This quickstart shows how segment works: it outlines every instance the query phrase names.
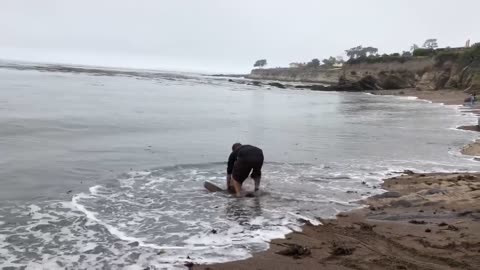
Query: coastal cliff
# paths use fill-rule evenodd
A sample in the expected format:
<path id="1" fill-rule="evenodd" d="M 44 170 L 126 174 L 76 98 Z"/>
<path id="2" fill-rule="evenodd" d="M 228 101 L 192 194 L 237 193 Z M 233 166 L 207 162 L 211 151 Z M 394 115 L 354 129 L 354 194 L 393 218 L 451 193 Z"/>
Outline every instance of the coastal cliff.
<path id="1" fill-rule="evenodd" d="M 325 87 L 312 86 L 306 87 L 315 90 L 359 91 L 366 90 L 388 90 L 414 88 L 421 90 L 455 89 L 470 92 L 480 91 L 480 44 L 476 44 L 470 48 L 420 49 L 416 55 L 410 56 L 388 55 L 351 59 L 340 68 L 335 69 L 315 68 L 290 68 L 254 69 L 247 77 L 251 79 L 288 81 L 331 84 Z"/>
<path id="2" fill-rule="evenodd" d="M 338 83 L 339 78 L 342 73 L 342 68 L 323 69 L 325 68 L 316 68 L 300 67 L 298 68 L 282 68 L 260 69 L 255 69 L 246 77 L 250 79 L 286 81 L 295 82 L 308 82 L 313 83 L 334 84 Z"/>
<path id="3" fill-rule="evenodd" d="M 366 77 L 370 77 L 375 81 L 376 89 L 364 89 L 366 90 L 389 89 L 394 89 L 415 88 L 425 72 L 431 69 L 435 63 L 434 59 L 430 57 L 425 57 L 405 59 L 399 57 L 395 58 L 382 60 L 379 59 L 378 62 L 356 61 L 352 63 L 348 63 L 343 66 L 342 78 L 338 78 L 345 81 L 354 82 L 359 81 Z"/>

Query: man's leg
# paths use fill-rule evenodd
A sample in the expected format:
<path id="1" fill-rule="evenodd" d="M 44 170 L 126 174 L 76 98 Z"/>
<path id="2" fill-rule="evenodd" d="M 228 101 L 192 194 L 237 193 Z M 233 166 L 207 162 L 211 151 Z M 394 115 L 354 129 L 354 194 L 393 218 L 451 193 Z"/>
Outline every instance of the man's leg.
<path id="1" fill-rule="evenodd" d="M 241 195 L 241 188 L 242 184 L 237 181 L 232 177 L 231 181 L 233 184 L 234 189 L 235 191 L 235 195 L 238 197 L 242 196 Z"/>
<path id="2" fill-rule="evenodd" d="M 235 193 L 237 197 L 241 195 L 241 189 L 243 181 L 248 177 L 250 170 L 250 169 L 247 162 L 241 160 L 237 160 L 234 165 L 233 172 L 232 171 L 231 181 L 230 181 L 233 186 Z"/>
<path id="3" fill-rule="evenodd" d="M 261 177 L 256 177 L 258 178 L 254 178 L 255 187 L 254 191 L 258 191 L 259 189 Z"/>
<path id="4" fill-rule="evenodd" d="M 259 159 L 252 164 L 252 172 L 251 176 L 254 180 L 255 186 L 255 190 L 253 191 L 258 191 L 259 189 L 261 177 L 262 174 L 261 171 L 263 164 L 263 154 Z"/>

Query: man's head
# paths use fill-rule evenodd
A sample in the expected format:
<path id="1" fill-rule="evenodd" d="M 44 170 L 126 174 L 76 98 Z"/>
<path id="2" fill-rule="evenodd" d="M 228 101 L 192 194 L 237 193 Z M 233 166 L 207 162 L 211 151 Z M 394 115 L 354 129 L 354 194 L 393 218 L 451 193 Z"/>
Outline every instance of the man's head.
<path id="1" fill-rule="evenodd" d="M 234 151 L 240 147 L 241 146 L 243 145 L 240 143 L 234 143 L 232 146 L 232 151 Z"/>

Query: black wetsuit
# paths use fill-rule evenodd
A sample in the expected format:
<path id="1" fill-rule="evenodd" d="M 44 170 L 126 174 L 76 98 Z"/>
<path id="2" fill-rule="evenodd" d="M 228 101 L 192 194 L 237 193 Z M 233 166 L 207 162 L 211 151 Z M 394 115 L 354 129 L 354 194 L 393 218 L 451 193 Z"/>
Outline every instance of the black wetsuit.
<path id="1" fill-rule="evenodd" d="M 242 145 L 230 154 L 228 161 L 227 174 L 231 174 L 232 176 L 237 182 L 242 183 L 249 175 L 251 170 L 252 172 L 251 177 L 255 179 L 261 177 L 261 167 L 262 169 L 264 159 L 263 152 L 260 148 L 254 146 L 248 145 Z"/>

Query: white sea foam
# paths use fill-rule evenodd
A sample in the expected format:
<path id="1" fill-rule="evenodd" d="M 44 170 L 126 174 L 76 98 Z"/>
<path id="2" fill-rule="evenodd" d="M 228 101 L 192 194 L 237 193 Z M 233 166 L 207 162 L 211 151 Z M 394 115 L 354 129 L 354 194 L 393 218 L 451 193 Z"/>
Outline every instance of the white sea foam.
<path id="1" fill-rule="evenodd" d="M 237 201 L 241 204 L 232 203 L 228 197 L 192 190 L 191 183 L 199 183 L 197 189 L 201 189 L 201 183 L 206 179 L 223 182 L 223 176 L 205 176 L 209 174 L 217 174 L 218 165 L 201 169 L 185 168 L 141 174 L 130 172 L 126 179 L 131 179 L 131 174 L 136 176 L 135 182 L 126 186 L 123 178 L 119 180 L 119 187 L 93 186 L 88 194 L 81 193 L 72 197 L 72 208 L 83 213 L 91 225 L 98 224 L 104 228 L 114 237 L 126 243 L 156 251 L 162 250 L 161 262 L 144 257 L 145 262 L 153 263 L 158 266 L 166 264 L 175 265 L 183 260 L 188 255 L 194 262 L 201 263 L 218 262 L 249 257 L 252 251 L 259 251 L 268 248 L 268 241 L 274 238 L 280 238 L 292 231 L 298 231 L 302 221 L 320 224 L 315 216 L 331 216 L 338 212 L 357 207 L 348 203 L 358 199 L 360 195 L 344 193 L 350 188 L 370 190 L 361 184 L 361 180 L 377 182 L 384 173 L 367 176 L 361 173 L 340 173 L 335 169 L 336 165 L 330 165 L 331 174 L 324 171 L 327 166 L 295 165 L 278 164 L 266 166 L 271 168 L 264 182 L 270 182 L 268 178 L 273 177 L 280 180 L 269 183 L 269 191 L 257 199 Z M 298 191 L 297 196 L 289 196 L 288 193 L 276 192 L 280 186 L 294 188 L 298 179 L 305 177 L 307 185 Z M 300 210 L 313 202 L 322 207 L 318 213 Z M 329 195 L 308 190 L 308 185 L 314 185 L 316 189 L 331 190 Z M 91 242 L 87 242 L 82 247 L 83 251 L 95 250 L 96 246 Z M 315 182 L 325 176 L 330 186 Z M 286 201 L 282 211 L 275 210 L 282 201 Z M 158 191 L 170 190 L 169 195 Z M 338 194 L 345 199 L 334 199 Z M 187 182 L 174 180 L 188 178 Z M 291 208 L 289 201 L 295 202 Z M 334 182 L 343 183 L 340 187 Z M 146 235 L 157 234 L 152 238 Z"/>
<path id="2" fill-rule="evenodd" d="M 224 166 L 219 164 L 162 169 L 137 177 L 132 185 L 127 187 L 121 184 L 123 178 L 118 179 L 116 183 L 92 186 L 88 192 L 74 195 L 70 202 L 54 201 L 43 204 L 31 204 L 22 208 L 13 206 L 0 212 L 1 217 L 8 212 L 28 219 L 25 224 L 14 227 L 4 223 L 0 223 L 0 229 L 8 229 L 20 239 L 30 238 L 30 250 L 40 255 L 34 259 L 22 260 L 22 243 L 0 237 L 0 257 L 6 258 L 6 265 L 16 267 L 28 264 L 29 270 L 47 266 L 51 269 L 69 268 L 82 269 L 101 269 L 106 261 L 112 268 L 144 268 L 150 266 L 172 269 L 180 268 L 186 260 L 201 263 L 222 262 L 250 257 L 253 252 L 267 249 L 271 239 L 284 237 L 288 233 L 301 230 L 300 225 L 304 222 L 320 225 L 317 217 L 333 217 L 336 213 L 359 207 L 351 202 L 383 190 L 371 188 L 384 178 L 406 168 L 419 169 L 414 166 L 405 166 L 417 163 L 435 170 L 449 168 L 444 162 L 429 162 L 401 160 L 366 165 L 356 162 L 322 164 L 318 166 L 305 164 L 265 164 L 265 181 L 270 189 L 257 198 L 233 199 L 225 195 L 205 192 L 202 187 L 204 178 L 221 184 L 225 181 L 220 169 Z M 46 254 L 42 243 L 55 243 Z M 359 193 L 346 193 L 352 189 Z"/>

